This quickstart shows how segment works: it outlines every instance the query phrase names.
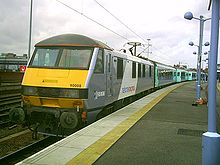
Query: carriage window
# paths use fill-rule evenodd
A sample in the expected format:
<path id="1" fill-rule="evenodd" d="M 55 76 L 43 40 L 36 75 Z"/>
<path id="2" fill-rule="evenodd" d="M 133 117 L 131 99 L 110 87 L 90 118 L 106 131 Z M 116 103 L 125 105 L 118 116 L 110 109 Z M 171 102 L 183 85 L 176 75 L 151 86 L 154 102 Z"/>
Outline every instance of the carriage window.
<path id="1" fill-rule="evenodd" d="M 117 79 L 122 79 L 123 77 L 123 59 L 119 58 L 117 60 Z"/>
<path id="2" fill-rule="evenodd" d="M 149 77 L 153 76 L 152 75 L 152 66 L 149 66 Z"/>
<path id="3" fill-rule="evenodd" d="M 146 75 L 145 65 L 143 63 L 142 72 L 142 77 L 145 77 Z"/>
<path id="4" fill-rule="evenodd" d="M 141 64 L 138 64 L 138 77 L 141 77 Z"/>
<path id="5" fill-rule="evenodd" d="M 185 77 L 185 73 L 183 72 L 181 72 L 181 78 L 184 79 Z"/>
<path id="6" fill-rule="evenodd" d="M 103 50 L 100 49 L 98 53 L 95 67 L 94 72 L 95 73 L 104 73 L 104 63 L 103 54 Z"/>
<path id="7" fill-rule="evenodd" d="M 136 62 L 133 62 L 132 65 L 132 78 L 136 78 Z"/>
<path id="8" fill-rule="evenodd" d="M 108 56 L 108 72 L 111 72 L 111 58 L 112 58 L 110 53 Z"/>

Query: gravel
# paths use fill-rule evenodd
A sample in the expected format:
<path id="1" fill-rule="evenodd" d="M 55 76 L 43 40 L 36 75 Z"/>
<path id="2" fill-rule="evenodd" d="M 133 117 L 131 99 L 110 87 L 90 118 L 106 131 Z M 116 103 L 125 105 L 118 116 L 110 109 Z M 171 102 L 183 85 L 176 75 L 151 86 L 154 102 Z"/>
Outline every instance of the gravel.
<path id="1" fill-rule="evenodd" d="M 1 129 L 0 132 L 1 137 L 0 142 L 0 157 L 2 157 L 22 148 L 43 138 L 43 135 L 39 135 L 37 140 L 32 139 L 32 132 L 27 130 L 27 128 L 26 128 L 19 127 L 14 130 L 8 130 L 7 132 L 7 129 Z M 24 131 L 25 130 L 27 131 Z"/>

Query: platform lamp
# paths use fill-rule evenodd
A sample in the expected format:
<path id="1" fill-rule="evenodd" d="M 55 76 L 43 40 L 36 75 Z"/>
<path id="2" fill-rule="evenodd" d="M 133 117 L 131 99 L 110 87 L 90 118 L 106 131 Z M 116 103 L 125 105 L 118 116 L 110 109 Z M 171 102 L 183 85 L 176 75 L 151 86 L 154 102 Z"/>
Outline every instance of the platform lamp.
<path id="1" fill-rule="evenodd" d="M 189 43 L 190 46 L 194 46 L 198 47 L 198 52 L 197 65 L 197 72 L 196 87 L 196 98 L 198 101 L 201 97 L 201 65 L 202 53 L 200 52 L 202 49 L 203 48 L 199 48 L 203 46 L 201 43 L 199 47 L 199 45 L 195 45 L 192 41 L 190 42 Z M 205 46 L 209 46 L 210 45 L 209 42 L 207 42 L 203 45 Z M 193 52 L 193 54 L 197 54 L 196 52 Z"/>
<path id="2" fill-rule="evenodd" d="M 196 99 L 199 100 L 201 97 L 200 93 L 201 73 L 201 60 L 202 48 L 203 36 L 204 22 L 211 19 L 211 18 L 204 19 L 204 18 L 201 14 L 200 18 L 197 18 L 193 16 L 192 12 L 187 12 L 184 14 L 184 18 L 188 20 L 190 20 L 195 19 L 200 21 L 200 27 L 199 40 L 198 51 L 197 72 L 198 73 L 197 76 L 197 88 L 196 86 L 197 95 Z M 193 43 L 192 46 L 194 45 Z"/>

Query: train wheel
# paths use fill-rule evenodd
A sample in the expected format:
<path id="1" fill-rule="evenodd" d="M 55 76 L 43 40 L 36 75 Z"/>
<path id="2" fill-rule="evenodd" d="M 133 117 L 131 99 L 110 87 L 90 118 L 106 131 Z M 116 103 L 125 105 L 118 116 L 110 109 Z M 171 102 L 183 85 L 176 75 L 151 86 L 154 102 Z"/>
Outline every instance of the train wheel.
<path id="1" fill-rule="evenodd" d="M 79 121 L 78 117 L 76 113 L 68 112 L 63 112 L 60 117 L 60 123 L 63 128 L 66 128 L 71 129 L 76 128 L 79 122 Z"/>

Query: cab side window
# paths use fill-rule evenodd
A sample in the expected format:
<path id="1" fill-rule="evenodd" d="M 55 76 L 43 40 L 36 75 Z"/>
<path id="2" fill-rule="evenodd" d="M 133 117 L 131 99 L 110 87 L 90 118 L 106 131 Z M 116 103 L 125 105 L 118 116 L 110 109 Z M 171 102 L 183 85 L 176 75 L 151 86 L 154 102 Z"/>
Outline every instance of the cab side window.
<path id="1" fill-rule="evenodd" d="M 141 65 L 142 64 L 138 63 L 138 76 L 140 79 L 141 75 Z"/>
<path id="2" fill-rule="evenodd" d="M 123 72 L 124 74 L 123 67 L 123 59 L 118 57 L 117 60 L 117 79 L 122 79 L 123 77 Z"/>
<path id="3" fill-rule="evenodd" d="M 132 64 L 132 78 L 136 78 L 136 62 L 133 61 Z"/>
<path id="4" fill-rule="evenodd" d="M 104 60 L 103 56 L 104 58 L 103 52 L 102 48 L 101 50 L 100 48 L 97 56 L 96 63 L 94 71 L 96 73 L 104 73 Z"/>

